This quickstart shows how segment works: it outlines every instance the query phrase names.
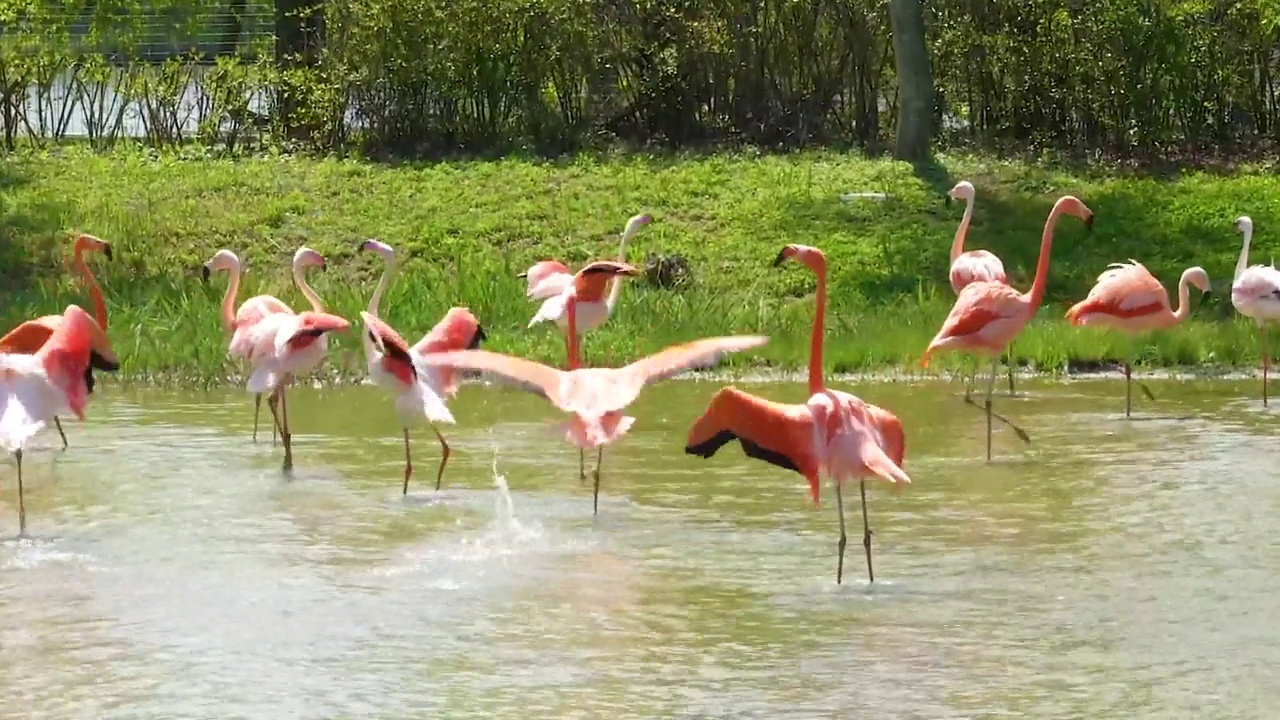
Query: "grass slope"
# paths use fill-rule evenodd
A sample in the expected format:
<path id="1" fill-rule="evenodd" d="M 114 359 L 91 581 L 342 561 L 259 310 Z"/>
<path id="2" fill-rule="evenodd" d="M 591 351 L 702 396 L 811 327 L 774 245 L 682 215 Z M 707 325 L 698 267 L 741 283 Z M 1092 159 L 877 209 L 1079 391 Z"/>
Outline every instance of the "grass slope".
<path id="1" fill-rule="evenodd" d="M 621 363 L 673 342 L 717 333 L 764 332 L 774 339 L 756 357 L 778 366 L 800 367 L 806 359 L 815 278 L 799 265 L 770 266 L 781 245 L 798 242 L 823 248 L 830 262 L 827 366 L 839 372 L 913 367 L 955 300 L 947 283 L 948 249 L 964 205 L 944 205 L 944 194 L 959 178 L 973 181 L 979 193 L 967 248 L 989 248 L 1003 259 L 1017 288 L 1030 286 L 1044 219 L 1059 194 L 1076 194 L 1097 213 L 1091 235 L 1076 218 L 1063 218 L 1056 234 L 1046 304 L 1014 348 L 1020 361 L 1048 371 L 1124 357 L 1128 339 L 1102 330 L 1069 328 L 1060 318 L 1110 262 L 1138 258 L 1174 292 L 1185 267 L 1202 264 L 1215 284 L 1211 296 L 1192 291 L 1193 319 L 1181 327 L 1145 338 L 1137 344 L 1139 361 L 1150 365 L 1243 367 L 1258 362 L 1257 330 L 1230 308 L 1229 288 L 1240 240 L 1232 219 L 1250 213 L 1258 229 L 1254 261 L 1270 262 L 1280 198 L 1280 179 L 1262 174 L 1193 174 L 1174 180 L 1109 176 L 970 157 L 943 157 L 932 170 L 918 174 L 905 164 L 838 154 L 584 157 L 554 162 L 517 159 L 390 166 L 351 160 L 266 157 L 233 160 L 134 152 L 97 155 L 81 149 L 11 154 L 0 161 L 0 294 L 0 320 L 7 329 L 27 317 L 89 302 L 77 279 L 66 274 L 70 232 L 90 232 L 113 242 L 117 260 L 92 259 L 108 297 L 111 335 L 129 376 L 215 381 L 237 373 L 216 319 L 226 275 L 202 285 L 198 266 L 221 247 L 237 251 L 248 268 L 239 300 L 266 291 L 297 308 L 306 304 L 289 279 L 290 256 L 303 243 L 327 255 L 329 270 L 309 276 L 329 308 L 356 323 L 382 267 L 376 258 L 356 254 L 360 240 L 375 236 L 398 248 L 402 267 L 381 307 L 384 318 L 411 340 L 424 334 L 451 304 L 470 306 L 489 330 L 490 348 L 561 364 L 564 349 L 552 327 L 524 328 L 535 309 L 516 274 L 534 261 L 552 257 L 572 265 L 617 254 L 617 236 L 629 215 L 647 211 L 655 220 L 632 243 L 628 260 L 642 265 L 648 256 L 683 256 L 690 272 L 676 289 L 630 282 L 614 318 L 584 341 L 589 363 Z M 328 373 L 361 373 L 363 362 L 356 332 L 336 339 Z M 887 192 L 886 200 L 839 201 L 842 192 Z M 931 371 L 961 367 L 962 359 L 939 357 Z"/>

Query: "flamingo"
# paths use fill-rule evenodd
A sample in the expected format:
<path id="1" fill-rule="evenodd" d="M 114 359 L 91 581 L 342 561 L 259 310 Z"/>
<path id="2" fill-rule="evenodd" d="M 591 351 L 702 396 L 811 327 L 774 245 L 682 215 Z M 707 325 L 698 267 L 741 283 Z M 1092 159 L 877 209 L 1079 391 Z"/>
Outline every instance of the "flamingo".
<path id="1" fill-rule="evenodd" d="M 109 261 L 113 259 L 112 247 L 108 242 L 87 234 L 79 234 L 74 245 L 73 266 L 78 269 L 87 288 L 94 308 L 95 321 L 100 331 L 91 336 L 90 368 L 86 372 L 85 379 L 88 392 L 92 393 L 94 388 L 93 369 L 112 373 L 119 369 L 119 363 L 106 339 L 107 313 L 104 297 L 94 275 L 84 259 L 84 252 L 101 252 Z M 63 315 L 49 315 L 22 323 L 0 339 L 0 353 L 34 354 L 49 340 L 63 321 Z M 64 451 L 69 445 L 58 416 L 54 416 L 53 421 L 62 441 Z"/>
<path id="2" fill-rule="evenodd" d="M 1280 270 L 1275 269 L 1274 262 L 1270 267 L 1260 264 L 1246 267 L 1254 225 L 1250 217 L 1241 215 L 1235 222 L 1237 228 L 1243 235 L 1243 243 L 1235 271 L 1232 288 L 1232 304 L 1239 313 L 1254 319 L 1259 329 L 1262 360 L 1262 396 L 1264 408 L 1268 406 L 1267 382 L 1269 364 L 1269 355 L 1267 339 L 1267 325 L 1280 319 Z"/>
<path id="3" fill-rule="evenodd" d="M 442 455 L 437 475 L 436 490 L 440 489 L 443 475 L 450 453 L 450 447 L 434 423 L 454 424 L 454 419 L 442 398 L 456 394 L 460 379 L 451 369 L 426 367 L 417 362 L 417 357 L 425 353 L 477 348 L 487 337 L 479 322 L 467 308 L 452 307 L 440 322 L 414 346 L 410 347 L 396 331 L 377 317 L 379 303 L 395 265 L 394 249 L 384 243 L 371 239 L 363 242 L 357 250 L 377 252 L 386 262 L 385 270 L 370 300 L 367 311 L 360 314 L 364 324 L 362 341 L 369 372 L 377 384 L 391 391 L 396 397 L 395 406 L 403 431 L 405 458 L 403 494 L 407 495 L 407 490 L 412 471 L 408 425 L 416 418 L 425 415 L 442 447 Z"/>
<path id="4" fill-rule="evenodd" d="M 991 460 L 992 426 L 993 417 L 1013 428 L 1024 442 L 1031 442 L 1029 437 L 1020 427 L 991 410 L 997 359 L 1004 348 L 1028 323 L 1040 306 L 1046 287 L 1053 232 L 1059 217 L 1064 213 L 1074 215 L 1084 220 L 1087 230 L 1092 230 L 1093 212 L 1077 198 L 1069 195 L 1060 197 L 1048 215 L 1042 234 L 1040 253 L 1035 276 L 1029 292 L 1020 293 L 1010 286 L 999 282 L 977 281 L 969 284 L 962 290 L 942 327 L 926 349 L 921 361 L 921 367 L 927 367 L 931 356 L 939 350 L 959 350 L 980 355 L 989 353 L 992 357 L 992 367 L 985 405 L 987 420 L 987 461 Z"/>
<path id="5" fill-rule="evenodd" d="M 22 458 L 26 442 L 60 412 L 69 411 L 84 421 L 88 391 L 87 381 L 94 346 L 101 331 L 100 326 L 79 306 L 69 305 L 48 338 L 34 354 L 0 352 L 0 444 L 15 457 L 17 466 L 20 536 L 26 535 L 26 519 L 23 493 Z"/>
<path id="6" fill-rule="evenodd" d="M 517 277 L 527 278 L 527 298 L 544 300 L 538 311 L 527 326 L 531 328 L 540 322 L 555 321 L 561 331 L 567 333 L 568 325 L 566 307 L 569 293 L 575 277 L 564 264 L 554 260 L 536 262 Z M 621 279 L 615 278 L 610 281 L 607 296 L 603 285 L 591 293 L 577 293 L 577 327 L 579 333 L 599 327 L 609 318 L 618 300 L 621 290 Z M 638 230 L 653 221 L 648 214 L 640 214 L 629 219 L 621 236 L 617 262 L 624 263 L 627 242 Z M 566 353 L 570 343 L 566 334 Z"/>
<path id="7" fill-rule="evenodd" d="M 597 515 L 603 446 L 627 433 L 635 419 L 622 413 L 638 396 L 644 386 L 672 377 L 688 370 L 713 364 L 725 353 L 742 351 L 764 345 L 768 339 L 762 336 L 736 336 L 705 338 L 667 348 L 620 368 L 577 368 L 576 295 L 570 294 L 566 305 L 571 369 L 564 371 L 522 358 L 481 350 L 466 350 L 420 355 L 420 361 L 428 365 L 488 372 L 523 389 L 547 398 L 554 406 L 570 415 L 570 419 L 556 428 L 567 440 L 584 450 L 597 448 L 598 456 L 594 472 L 593 515 Z M 639 275 L 640 271 L 624 263 L 596 261 L 583 268 L 575 277 L 574 287 L 583 287 L 593 276 L 612 277 Z"/>
<path id="8" fill-rule="evenodd" d="M 1198 266 L 1185 269 L 1178 284 L 1179 304 L 1176 312 L 1171 309 L 1167 292 L 1157 279 L 1138 261 L 1130 259 L 1129 263 L 1113 263 L 1099 276 L 1095 285 L 1085 299 L 1072 306 L 1065 315 L 1073 326 L 1095 325 L 1116 328 L 1133 335 L 1142 332 L 1171 327 L 1184 321 L 1190 313 L 1189 296 L 1189 285 L 1194 285 L 1203 293 L 1210 292 L 1210 281 L 1205 270 Z M 1125 361 L 1126 396 L 1125 417 L 1131 417 L 1131 368 L 1133 348 Z M 1139 381 L 1139 386 L 1151 401 L 1154 396 L 1146 385 Z"/>
<path id="9" fill-rule="evenodd" d="M 222 303 L 221 320 L 224 331 L 230 334 L 229 355 L 249 361 L 253 348 L 249 333 L 252 327 L 268 315 L 276 313 L 294 314 L 293 310 L 285 303 L 273 296 L 263 294 L 246 299 L 233 314 L 233 310 L 241 279 L 242 264 L 237 255 L 229 249 L 221 249 L 202 266 L 202 280 L 207 283 L 214 271 L 228 270 L 230 278 Z M 295 283 L 315 312 L 325 312 L 322 303 L 303 277 L 303 270 L 307 267 L 325 268 L 325 259 L 318 252 L 302 246 L 295 253 L 292 264 L 292 272 Z M 261 393 L 256 393 L 253 438 L 255 443 L 262 399 Z M 273 446 L 275 441 L 276 425 L 272 425 Z"/>
<path id="10" fill-rule="evenodd" d="M 974 186 L 969 181 L 961 180 L 946 195 L 946 204 L 950 205 L 952 200 L 965 200 L 965 209 L 950 250 L 950 260 L 949 281 L 954 293 L 958 296 L 964 287 L 976 280 L 1009 284 L 1002 261 L 994 254 L 986 250 L 962 251 L 972 217 L 976 193 Z M 1008 382 L 1010 395 L 1014 395 L 1014 372 L 1012 346 L 1011 341 L 1008 352 L 1009 360 Z M 975 366 L 965 387 L 965 402 L 971 402 L 972 386 L 978 370 Z"/>
<path id="11" fill-rule="evenodd" d="M 812 503 L 819 504 L 820 478 L 824 474 L 833 480 L 840 526 L 838 546 L 837 585 L 842 583 L 844 554 L 847 542 L 842 493 L 843 482 L 859 479 L 864 525 L 863 544 L 866 556 L 869 582 L 874 582 L 870 532 L 867 513 L 865 478 L 878 477 L 899 488 L 911 480 L 902 469 L 906 442 L 901 422 L 893 413 L 844 392 L 827 389 L 823 374 L 823 353 L 826 294 L 826 259 L 818 248 L 800 245 L 786 245 L 772 264 L 776 267 L 790 258 L 806 266 L 817 275 L 816 309 L 811 341 L 808 381 L 810 397 L 805 404 L 776 403 L 728 386 L 719 390 L 688 432 L 685 453 L 710 459 L 724 445 L 737 439 L 746 455 L 801 474 L 808 481 Z"/>

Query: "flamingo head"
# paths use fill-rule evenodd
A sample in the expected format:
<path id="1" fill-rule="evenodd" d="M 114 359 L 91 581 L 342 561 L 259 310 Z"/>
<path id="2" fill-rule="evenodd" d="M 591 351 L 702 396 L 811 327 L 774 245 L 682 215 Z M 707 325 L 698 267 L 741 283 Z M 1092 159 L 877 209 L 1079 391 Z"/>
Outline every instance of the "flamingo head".
<path id="1" fill-rule="evenodd" d="M 773 266 L 777 267 L 787 260 L 792 259 L 806 266 L 816 273 L 825 269 L 825 254 L 816 247 L 794 244 L 789 244 L 783 247 L 773 262 Z"/>
<path id="2" fill-rule="evenodd" d="M 108 261 L 113 260 L 113 255 L 111 246 L 108 242 L 89 234 L 80 234 L 77 238 L 75 245 L 75 252 L 94 251 L 103 253 Z"/>
<path id="3" fill-rule="evenodd" d="M 204 263 L 201 270 L 202 274 L 202 280 L 207 283 L 210 278 L 212 272 L 225 270 L 230 271 L 239 267 L 240 261 L 233 251 L 223 249 L 215 253 L 214 256 Z"/>
<path id="4" fill-rule="evenodd" d="M 972 201 L 975 196 L 975 188 L 969 181 L 963 180 L 955 185 L 948 193 L 946 197 L 946 204 L 949 206 L 952 200 L 957 200 Z"/>
<path id="5" fill-rule="evenodd" d="M 1187 269 L 1183 274 L 1183 279 L 1190 284 L 1198 288 L 1203 293 L 1209 293 L 1211 287 L 1209 277 L 1207 273 L 1202 267 L 1197 266 Z"/>
<path id="6" fill-rule="evenodd" d="M 1066 195 L 1061 197 L 1055 204 L 1055 208 L 1064 213 L 1073 215 L 1083 220 L 1088 231 L 1092 232 L 1094 215 L 1093 211 L 1075 196 Z"/>
<path id="7" fill-rule="evenodd" d="M 394 258 L 394 250 L 388 245 L 378 240 L 370 238 L 363 241 L 358 248 L 358 251 L 372 251 L 377 253 L 385 259 L 389 261 Z"/>
<path id="8" fill-rule="evenodd" d="M 1247 235 L 1251 235 L 1253 228 L 1253 222 L 1249 216 L 1240 216 L 1235 221 L 1235 226 L 1238 231 Z"/>
<path id="9" fill-rule="evenodd" d="M 303 246 L 298 249 L 295 253 L 293 261 L 294 268 L 317 267 L 323 271 L 327 267 L 325 257 L 311 248 Z"/>
<path id="10" fill-rule="evenodd" d="M 624 230 L 624 235 L 630 237 L 642 227 L 652 222 L 651 216 L 647 214 L 640 214 L 630 218 Z"/>

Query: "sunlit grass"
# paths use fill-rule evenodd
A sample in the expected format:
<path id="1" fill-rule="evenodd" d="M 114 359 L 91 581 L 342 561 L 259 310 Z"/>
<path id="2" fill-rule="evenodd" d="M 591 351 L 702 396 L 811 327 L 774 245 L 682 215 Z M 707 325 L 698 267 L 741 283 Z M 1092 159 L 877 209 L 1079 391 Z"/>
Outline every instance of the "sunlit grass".
<path id="1" fill-rule="evenodd" d="M 1059 223 L 1046 305 L 1014 346 L 1018 362 L 1043 372 L 1121 360 L 1132 352 L 1139 365 L 1226 368 L 1256 365 L 1259 355 L 1255 325 L 1235 317 L 1227 295 L 1239 241 L 1231 222 L 1239 214 L 1252 214 L 1258 229 L 1256 261 L 1269 261 L 1280 180 L 1261 176 L 1222 178 L 1197 175 L 1178 182 L 1082 178 L 1060 171 L 972 158 L 943 159 L 947 176 L 932 186 L 898 163 L 825 153 L 777 157 L 725 155 L 674 160 L 634 156 L 549 163 L 514 159 L 390 167 L 354 161 L 269 157 L 231 161 L 129 153 L 98 155 L 78 151 L 10 156 L 0 163 L 4 206 L 0 319 L 6 327 L 75 302 L 89 307 L 78 279 L 63 273 L 69 233 L 87 231 L 113 241 L 117 260 L 91 259 L 109 299 L 111 336 L 129 379 L 213 383 L 239 376 L 217 318 L 226 275 L 201 284 L 198 266 L 222 246 L 238 252 L 248 269 L 238 300 L 266 291 L 299 308 L 306 304 L 288 276 L 292 252 L 304 243 L 327 255 L 329 271 L 308 276 L 331 310 L 357 323 L 382 267 L 378 259 L 355 252 L 362 239 L 376 236 L 397 248 L 402 264 L 380 314 L 410 340 L 422 336 L 452 304 L 470 307 L 488 330 L 490 348 L 561 365 L 564 347 L 553 326 L 524 327 L 536 309 L 516 274 L 536 260 L 555 257 L 572 265 L 616 254 L 618 234 L 629 215 L 648 211 L 655 221 L 634 239 L 628 259 L 642 266 L 650 255 L 682 255 L 691 271 L 685 283 L 670 289 L 630 280 L 613 320 L 586 337 L 583 350 L 591 364 L 620 364 L 674 342 L 715 334 L 761 332 L 773 338 L 763 350 L 730 359 L 730 364 L 798 368 L 807 360 L 815 281 L 796 264 L 770 266 L 779 248 L 794 241 L 824 249 L 831 263 L 826 362 L 832 371 L 919 371 L 918 359 L 955 300 L 946 282 L 948 247 L 963 208 L 943 205 L 942 195 L 954 180 L 967 177 L 978 186 L 978 201 L 968 246 L 989 248 L 1002 257 L 1018 288 L 1030 286 L 1044 217 L 1058 194 L 1076 193 L 1097 213 L 1093 234 L 1072 217 Z M 1215 293 L 1202 298 L 1193 290 L 1193 318 L 1180 327 L 1132 342 L 1120 333 L 1068 327 L 1061 318 L 1070 302 L 1083 296 L 1107 262 L 1139 258 L 1171 287 L 1185 266 L 1202 264 L 1213 278 Z M 356 378 L 364 372 L 355 332 L 333 338 L 325 378 Z M 962 358 L 939 356 L 928 372 L 945 373 L 962 367 Z M 841 203 L 839 194 L 878 190 L 890 198 Z"/>

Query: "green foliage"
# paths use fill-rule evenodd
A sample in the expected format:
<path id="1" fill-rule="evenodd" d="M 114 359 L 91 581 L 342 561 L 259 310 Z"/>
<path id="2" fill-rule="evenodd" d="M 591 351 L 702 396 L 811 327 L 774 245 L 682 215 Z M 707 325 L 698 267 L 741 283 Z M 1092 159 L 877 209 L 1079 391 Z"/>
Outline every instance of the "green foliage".
<path id="1" fill-rule="evenodd" d="M 630 281 L 613 319 L 584 340 L 589 363 L 617 364 L 690 337 L 762 331 L 773 339 L 763 351 L 731 361 L 798 369 L 807 357 L 815 278 L 798 265 L 770 266 L 785 243 L 815 244 L 829 257 L 828 367 L 843 371 L 914 367 L 954 300 L 947 283 L 948 249 L 963 208 L 943 205 L 942 192 L 961 177 L 974 181 L 979 194 L 968 247 L 990 249 L 1003 259 L 1016 287 L 1028 288 L 1038 256 L 1040 231 L 1053 200 L 1064 192 L 1080 196 L 1097 214 L 1092 234 L 1071 218 L 1061 222 L 1055 240 L 1046 305 L 1015 347 L 1018 358 L 1042 370 L 1121 359 L 1132 351 L 1144 364 L 1224 367 L 1252 365 L 1258 359 L 1257 330 L 1229 305 L 1229 286 L 1240 240 L 1231 221 L 1249 213 L 1258 226 L 1254 261 L 1270 261 L 1272 229 L 1280 225 L 1280 179 L 1262 173 L 1224 178 L 1194 173 L 1175 182 L 1094 176 L 967 156 L 946 156 L 935 185 L 924 183 L 905 164 L 824 153 L 767 156 L 724 154 L 692 158 L 579 156 L 554 163 L 512 159 L 384 167 L 356 161 L 280 155 L 231 160 L 193 153 L 92 152 L 76 148 L 12 154 L 0 161 L 0 290 L 7 300 L 0 312 L 3 327 L 89 299 L 66 263 L 70 234 L 88 231 L 114 242 L 115 262 L 91 257 L 111 307 L 109 333 L 122 357 L 126 377 L 162 375 L 215 382 L 237 373 L 217 320 L 225 276 L 202 285 L 198 267 L 222 246 L 238 252 L 248 268 L 239 300 L 266 291 L 297 308 L 303 302 L 287 273 L 292 253 L 303 243 L 327 255 L 330 270 L 308 276 L 331 309 L 357 323 L 382 266 L 356 249 L 363 239 L 377 236 L 397 248 L 403 265 L 382 305 L 384 318 L 409 338 L 419 338 L 454 304 L 470 306 L 490 332 L 492 348 L 561 364 L 564 346 L 551 326 L 524 327 L 536 310 L 516 275 L 534 261 L 553 257 L 576 267 L 589 259 L 615 256 L 618 234 L 629 216 L 645 211 L 655 218 L 628 249 L 631 262 L 652 267 L 663 257 L 688 270 L 675 285 Z M 1069 328 L 1061 319 L 1067 305 L 1083 297 L 1108 262 L 1141 260 L 1173 291 L 1183 268 L 1202 264 L 1212 277 L 1214 292 L 1202 298 L 1193 290 L 1191 321 L 1135 343 L 1107 331 Z M 359 377 L 364 368 L 357 334 L 337 335 L 325 372 Z M 884 191 L 885 200 L 839 201 L 849 191 Z M 940 356 L 929 371 L 960 368 L 964 360 Z"/>

